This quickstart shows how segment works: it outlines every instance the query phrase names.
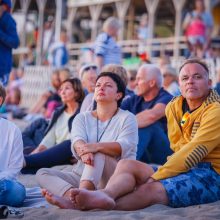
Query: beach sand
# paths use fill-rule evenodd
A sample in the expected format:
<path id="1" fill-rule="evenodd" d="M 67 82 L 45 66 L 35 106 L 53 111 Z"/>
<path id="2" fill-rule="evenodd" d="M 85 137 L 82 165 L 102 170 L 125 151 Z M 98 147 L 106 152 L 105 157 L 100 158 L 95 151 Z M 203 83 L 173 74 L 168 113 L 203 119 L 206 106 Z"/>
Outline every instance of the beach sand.
<path id="1" fill-rule="evenodd" d="M 47 208 L 29 208 L 25 210 L 23 219 L 27 219 L 32 220 L 30 219 L 60 220 L 67 220 L 71 219 L 78 220 L 84 219 L 89 220 L 102 220 L 106 219 L 113 220 L 119 219 L 130 220 L 142 219 L 147 220 L 159 220 L 168 219 L 177 220 L 182 219 L 191 220 L 189 219 L 198 220 L 203 220 L 220 219 L 220 202 L 213 203 L 204 205 L 196 206 L 185 208 L 175 208 L 177 209 L 167 207 L 162 205 L 155 205 L 141 210 L 133 211 L 99 211 L 101 210 L 95 211 L 88 211 L 84 212 L 76 210 L 63 210 L 55 207 Z"/>
<path id="2" fill-rule="evenodd" d="M 56 207 L 50 206 L 47 208 L 43 207 L 37 208 L 25 208 L 24 213 L 24 217 L 21 219 L 28 220 L 36 220 L 34 219 L 43 220 L 68 220 L 72 219 L 76 220 L 80 220 L 84 219 L 89 220 L 107 220 L 105 219 L 114 220 L 118 219 L 129 220 L 143 219 L 146 220 L 161 220 L 168 219 L 177 220 L 182 219 L 191 220 L 189 219 L 198 220 L 205 220 L 220 219 L 220 201 L 217 202 L 203 205 L 192 206 L 185 208 L 172 208 L 162 205 L 154 205 L 150 207 L 141 210 L 133 211 L 103 211 L 99 210 L 91 211 L 66 210 L 60 209 Z M 38 186 L 33 175 L 20 175 L 19 180 L 27 187 Z"/>

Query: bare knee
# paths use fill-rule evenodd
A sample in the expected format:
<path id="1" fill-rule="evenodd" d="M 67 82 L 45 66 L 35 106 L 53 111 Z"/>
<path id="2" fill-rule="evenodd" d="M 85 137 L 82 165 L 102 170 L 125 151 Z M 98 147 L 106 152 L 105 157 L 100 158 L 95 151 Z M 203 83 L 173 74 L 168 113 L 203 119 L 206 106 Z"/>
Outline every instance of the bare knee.
<path id="1" fill-rule="evenodd" d="M 130 175 L 134 177 L 135 179 L 135 171 L 136 173 L 135 168 L 136 166 L 135 165 L 136 161 L 127 159 L 123 159 L 119 161 L 114 172 L 114 175 L 119 175 L 123 174 L 123 175 L 127 174 L 125 175 Z"/>
<path id="2" fill-rule="evenodd" d="M 135 165 L 137 161 L 128 159 L 121 159 L 118 163 L 116 169 L 116 173 L 117 171 L 122 172 L 129 172 L 129 173 L 133 171 L 135 167 Z"/>
<path id="3" fill-rule="evenodd" d="M 149 165 L 139 161 L 126 159 L 123 159 L 118 162 L 115 173 L 128 173 L 132 175 L 136 178 L 137 184 L 142 184 L 142 183 L 147 181 L 147 180 L 154 172 L 153 168 Z"/>
<path id="4" fill-rule="evenodd" d="M 142 185 L 138 188 L 139 193 L 144 196 L 149 203 L 149 205 L 160 204 L 168 205 L 168 199 L 166 191 L 162 184 L 160 182 L 156 181 L 157 182 L 146 183 Z"/>

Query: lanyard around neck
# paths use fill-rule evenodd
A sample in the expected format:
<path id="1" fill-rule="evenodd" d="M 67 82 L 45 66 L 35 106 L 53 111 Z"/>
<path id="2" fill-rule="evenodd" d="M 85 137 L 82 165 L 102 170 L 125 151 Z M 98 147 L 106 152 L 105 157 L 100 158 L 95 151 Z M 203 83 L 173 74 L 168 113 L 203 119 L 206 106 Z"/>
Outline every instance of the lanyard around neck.
<path id="1" fill-rule="evenodd" d="M 117 108 L 115 112 L 108 122 L 100 136 L 99 138 L 99 119 L 97 114 L 97 139 L 96 137 L 97 143 L 100 142 L 101 139 L 107 129 L 113 118 L 116 114 L 118 110 Z"/>

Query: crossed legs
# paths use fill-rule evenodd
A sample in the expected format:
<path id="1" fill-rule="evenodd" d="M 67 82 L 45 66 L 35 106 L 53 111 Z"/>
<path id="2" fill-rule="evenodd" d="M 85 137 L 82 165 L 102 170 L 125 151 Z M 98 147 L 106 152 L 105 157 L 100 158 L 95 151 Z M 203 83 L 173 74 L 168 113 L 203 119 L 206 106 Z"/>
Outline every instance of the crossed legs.
<path id="1" fill-rule="evenodd" d="M 168 204 L 168 200 L 166 192 L 164 188 L 161 183 L 156 181 L 150 182 L 149 179 L 154 172 L 151 166 L 145 164 L 138 161 L 130 160 L 121 160 L 118 164 L 115 171 L 104 190 L 90 191 L 83 189 L 72 189 L 71 192 L 70 198 L 72 201 L 75 208 L 83 210 L 97 209 L 102 209 L 109 210 L 113 209 L 124 210 L 134 210 L 144 208 L 153 204 Z"/>
<path id="2" fill-rule="evenodd" d="M 39 184 L 43 189 L 42 190 L 42 194 L 45 198 L 50 204 L 55 205 L 61 208 L 66 208 L 70 209 L 74 208 L 72 203 L 69 198 L 70 194 L 70 189 L 74 187 L 78 187 L 79 186 L 80 176 L 76 173 L 72 171 L 67 170 L 61 171 L 49 168 L 43 168 L 38 171 L 36 175 L 36 178 Z"/>
<path id="3" fill-rule="evenodd" d="M 61 208 L 74 208 L 73 204 L 70 200 L 70 193 L 72 189 L 77 188 L 90 190 L 94 190 L 98 187 L 104 187 L 115 169 L 117 162 L 113 157 L 107 156 L 103 154 L 97 153 L 94 160 L 94 166 L 85 165 L 83 173 L 81 177 L 73 172 L 64 172 L 51 169 L 40 169 L 37 173 L 37 179 L 40 185 L 44 188 L 42 191 L 43 196 L 47 199 L 48 202 Z"/>

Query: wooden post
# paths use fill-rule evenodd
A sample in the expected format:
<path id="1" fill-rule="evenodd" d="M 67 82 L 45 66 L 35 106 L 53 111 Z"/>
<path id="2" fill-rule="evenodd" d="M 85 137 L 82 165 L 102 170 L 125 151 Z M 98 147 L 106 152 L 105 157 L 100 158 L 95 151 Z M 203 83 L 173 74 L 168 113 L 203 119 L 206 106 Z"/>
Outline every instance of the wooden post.
<path id="1" fill-rule="evenodd" d="M 26 43 L 26 29 L 27 13 L 30 3 L 30 0 L 20 0 L 20 4 L 22 8 L 22 12 L 24 13 L 24 17 L 22 30 L 21 37 L 21 47 L 25 47 Z"/>
<path id="2" fill-rule="evenodd" d="M 11 8 L 12 13 L 13 11 L 15 6 L 16 0 L 11 0 L 12 7 Z"/>
<path id="3" fill-rule="evenodd" d="M 152 39 L 154 34 L 155 18 L 155 14 L 159 1 L 160 0 L 145 0 L 145 4 L 147 8 L 148 12 L 148 16 L 149 18 L 148 22 L 149 36 L 149 40 L 147 42 L 147 53 L 149 57 L 150 59 L 152 55 L 151 56 L 152 49 L 151 51 L 152 43 Z"/>
<path id="4" fill-rule="evenodd" d="M 128 8 L 130 4 L 130 0 L 125 0 L 127 1 L 121 1 L 115 2 L 116 6 L 117 12 L 121 26 L 120 30 L 119 31 L 119 40 L 123 40 L 124 38 L 124 30 L 125 16 L 127 12 Z"/>
<path id="5" fill-rule="evenodd" d="M 128 16 L 128 23 L 127 32 L 126 39 L 133 39 L 134 37 L 134 26 L 135 16 L 135 12 L 134 7 L 130 7 L 129 9 Z"/>
<path id="6" fill-rule="evenodd" d="M 67 31 L 69 42 L 73 43 L 72 42 L 72 38 L 73 26 L 72 22 L 73 23 L 77 10 L 77 8 L 75 7 L 73 7 L 69 9 L 67 21 Z"/>
<path id="7" fill-rule="evenodd" d="M 176 13 L 175 18 L 175 34 L 174 51 L 174 59 L 178 59 L 179 57 L 179 38 L 182 34 L 181 29 L 182 31 L 181 25 L 182 27 L 181 20 L 182 14 L 182 10 L 186 0 L 173 0 L 174 5 Z"/>
<path id="8" fill-rule="evenodd" d="M 61 28 L 62 22 L 62 10 L 63 4 L 62 0 L 56 0 L 56 14 L 55 29 L 55 42 L 59 41 L 60 39 Z"/>
<path id="9" fill-rule="evenodd" d="M 37 44 L 36 55 L 36 63 L 37 65 L 41 65 L 42 63 L 42 57 L 43 41 L 43 30 L 44 26 L 43 28 L 44 22 L 44 11 L 46 3 L 47 0 L 37 0 L 37 3 L 39 11 L 38 26 L 38 33 L 39 31 L 38 36 Z"/>
<path id="10" fill-rule="evenodd" d="M 90 13 L 92 20 L 92 25 L 91 40 L 94 41 L 97 35 L 97 24 L 99 16 L 100 16 L 103 5 L 101 4 L 99 5 L 90 5 L 89 8 Z"/>
<path id="11" fill-rule="evenodd" d="M 211 7 L 212 1 L 208 0 L 204 0 L 205 8 L 206 11 L 211 12 Z"/>

